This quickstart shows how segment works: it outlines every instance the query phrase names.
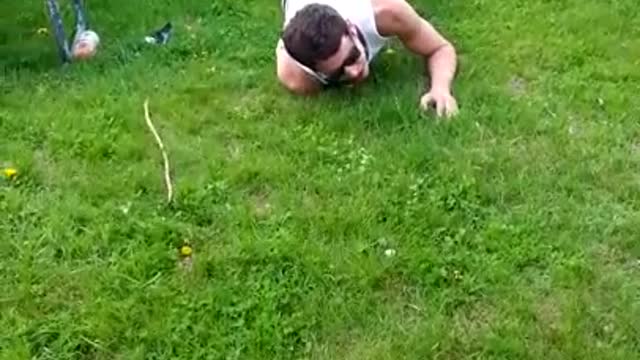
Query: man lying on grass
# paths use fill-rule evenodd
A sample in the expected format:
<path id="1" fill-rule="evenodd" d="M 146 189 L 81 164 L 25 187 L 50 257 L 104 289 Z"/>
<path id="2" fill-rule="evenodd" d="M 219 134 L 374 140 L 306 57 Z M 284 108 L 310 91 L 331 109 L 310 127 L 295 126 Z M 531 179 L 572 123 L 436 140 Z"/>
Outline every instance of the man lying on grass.
<path id="1" fill-rule="evenodd" d="M 284 15 L 284 30 L 276 48 L 278 78 L 287 89 L 296 94 L 305 95 L 315 94 L 327 86 L 342 84 L 358 84 L 369 76 L 369 64 L 390 38 L 397 38 L 412 52 L 424 58 L 431 82 L 429 91 L 421 97 L 420 103 L 423 109 L 434 106 L 438 116 L 453 116 L 458 112 L 457 102 L 451 94 L 451 85 L 456 69 L 456 51 L 450 42 L 446 39 L 428 22 L 417 14 L 413 7 L 404 0 L 282 0 Z"/>

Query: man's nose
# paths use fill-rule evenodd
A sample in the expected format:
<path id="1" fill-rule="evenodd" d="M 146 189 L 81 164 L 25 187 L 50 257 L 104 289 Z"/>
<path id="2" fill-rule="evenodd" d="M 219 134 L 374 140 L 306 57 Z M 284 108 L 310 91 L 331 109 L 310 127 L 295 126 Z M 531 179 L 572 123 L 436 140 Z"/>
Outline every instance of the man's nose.
<path id="1" fill-rule="evenodd" d="M 345 72 L 349 78 L 355 78 L 359 75 L 361 70 L 360 68 L 361 67 L 356 64 L 355 64 L 345 68 Z"/>

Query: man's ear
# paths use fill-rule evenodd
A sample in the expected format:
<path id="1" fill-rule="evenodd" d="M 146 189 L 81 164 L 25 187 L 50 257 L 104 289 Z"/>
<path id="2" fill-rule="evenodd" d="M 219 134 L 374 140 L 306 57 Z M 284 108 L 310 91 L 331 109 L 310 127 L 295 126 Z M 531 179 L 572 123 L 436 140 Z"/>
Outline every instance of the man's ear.
<path id="1" fill-rule="evenodd" d="M 349 33 L 353 36 L 357 36 L 358 33 L 356 25 L 354 24 L 349 20 L 345 20 L 347 25 L 347 29 Z"/>

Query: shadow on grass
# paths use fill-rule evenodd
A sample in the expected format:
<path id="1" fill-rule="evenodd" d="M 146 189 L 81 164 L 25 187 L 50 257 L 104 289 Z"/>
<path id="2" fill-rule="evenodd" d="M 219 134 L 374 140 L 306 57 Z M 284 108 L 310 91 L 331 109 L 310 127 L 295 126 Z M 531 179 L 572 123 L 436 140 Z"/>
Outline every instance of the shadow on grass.
<path id="1" fill-rule="evenodd" d="M 21 48 L 17 46 L 5 47 L 0 46 L 0 70 L 6 74 L 20 72 L 41 73 L 62 68 L 62 64 L 58 59 L 58 55 L 39 46 L 29 46 Z"/>
<path id="2" fill-rule="evenodd" d="M 5 22 L 0 23 L 0 75 L 9 78 L 13 76 L 28 77 L 32 75 L 39 75 L 54 71 L 65 69 L 57 53 L 54 39 L 48 34 L 37 34 L 35 29 L 23 26 L 11 24 L 7 24 L 5 18 Z"/>

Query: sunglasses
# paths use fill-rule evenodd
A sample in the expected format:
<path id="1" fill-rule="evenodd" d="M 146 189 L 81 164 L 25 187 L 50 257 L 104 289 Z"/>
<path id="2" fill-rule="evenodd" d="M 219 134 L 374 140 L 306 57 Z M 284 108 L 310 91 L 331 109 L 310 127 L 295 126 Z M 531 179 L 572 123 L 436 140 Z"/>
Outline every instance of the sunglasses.
<path id="1" fill-rule="evenodd" d="M 356 45 L 355 40 L 351 36 L 352 43 L 352 47 L 349 52 L 348 55 L 338 69 L 337 69 L 330 74 L 324 76 L 328 82 L 337 82 L 341 81 L 345 79 L 345 68 L 353 65 L 359 60 L 361 56 L 361 52 Z"/>

